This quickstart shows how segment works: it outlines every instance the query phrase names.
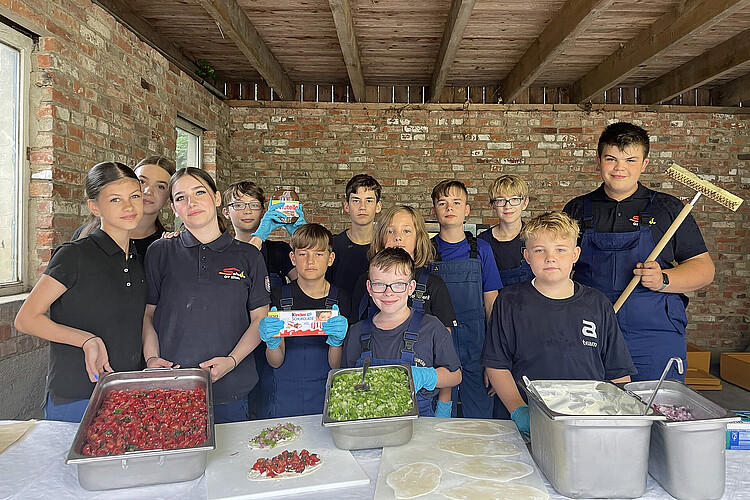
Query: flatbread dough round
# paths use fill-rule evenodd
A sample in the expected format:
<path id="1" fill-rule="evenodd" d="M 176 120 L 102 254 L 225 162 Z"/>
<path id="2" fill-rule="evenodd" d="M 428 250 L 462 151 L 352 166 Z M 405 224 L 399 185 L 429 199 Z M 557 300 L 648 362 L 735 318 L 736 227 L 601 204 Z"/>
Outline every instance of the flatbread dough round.
<path id="1" fill-rule="evenodd" d="M 493 422 L 484 420 L 454 421 L 451 420 L 439 423 L 434 426 L 434 430 L 447 433 L 478 436 L 498 436 L 502 435 L 513 434 L 514 430 L 500 424 Z"/>
<path id="2" fill-rule="evenodd" d="M 387 475 L 386 482 L 394 491 L 396 498 L 401 499 L 408 499 L 417 497 L 434 491 L 439 485 L 442 474 L 442 470 L 437 465 L 426 462 L 416 462 L 402 467 L 395 471 Z"/>
<path id="3" fill-rule="evenodd" d="M 294 472 L 284 472 L 273 477 L 269 477 L 255 470 L 250 469 L 247 474 L 247 479 L 251 481 L 270 481 L 280 479 L 280 480 L 297 478 L 311 474 L 318 470 L 323 464 L 323 459 L 318 455 L 320 461 L 313 466 L 306 467 L 304 471 L 300 473 Z"/>
<path id="4" fill-rule="evenodd" d="M 531 486 L 512 483 L 502 483 L 494 481 L 484 480 L 474 480 L 455 487 L 442 490 L 441 493 L 448 498 L 456 500 L 549 500 L 549 494 Z"/>
<path id="5" fill-rule="evenodd" d="M 521 453 L 521 450 L 515 445 L 508 442 L 490 439 L 483 439 L 475 437 L 458 437 L 440 440 L 437 445 L 439 449 L 453 453 L 469 456 L 513 456 Z"/>
<path id="6" fill-rule="evenodd" d="M 532 466 L 521 462 L 495 457 L 471 457 L 473 458 L 460 459 L 450 463 L 445 466 L 446 470 L 457 474 L 471 477 L 477 479 L 484 479 L 502 482 L 506 482 L 521 478 L 531 474 L 534 470 Z"/>

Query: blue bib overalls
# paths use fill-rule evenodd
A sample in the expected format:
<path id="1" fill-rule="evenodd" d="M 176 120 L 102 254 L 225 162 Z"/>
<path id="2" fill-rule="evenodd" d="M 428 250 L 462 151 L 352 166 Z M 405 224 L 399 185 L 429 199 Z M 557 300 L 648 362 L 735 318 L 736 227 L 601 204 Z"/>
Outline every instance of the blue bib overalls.
<path id="1" fill-rule="evenodd" d="M 670 357 L 678 356 L 686 360 L 685 330 L 687 323 L 686 311 L 687 298 L 680 294 L 655 292 L 639 284 L 616 315 L 632 359 L 638 371 L 633 380 L 653 380 L 659 378 Z M 575 267 L 574 279 L 582 284 L 596 288 L 602 292 L 614 303 L 631 280 L 637 262 L 645 262 L 655 245 L 649 224 L 655 192 L 651 191 L 651 198 L 644 212 L 639 215 L 639 231 L 617 233 L 597 233 L 590 194 L 584 197 L 584 223 L 585 231 L 582 238 L 580 258 Z M 673 366 L 667 377 L 684 381 L 684 375 L 680 375 Z M 663 267 L 663 262 L 657 257 L 657 261 Z"/>
<path id="2" fill-rule="evenodd" d="M 487 392 L 487 388 L 484 384 L 484 370 L 479 361 L 484 342 L 486 324 L 482 283 L 482 268 L 478 255 L 476 239 L 470 233 L 466 233 L 470 248 L 469 259 L 444 261 L 438 252 L 437 261 L 430 264 L 430 271 L 443 279 L 447 287 L 455 311 L 457 326 L 452 329 L 453 343 L 461 363 L 462 381 L 459 386 L 452 388 L 453 416 L 456 416 L 457 408 L 460 401 L 463 418 L 492 418 L 493 408 L 493 401 Z M 433 244 L 437 245 L 434 237 Z"/>
<path id="3" fill-rule="evenodd" d="M 286 340 L 284 363 L 276 369 L 269 366 L 262 375 L 260 385 L 259 418 L 277 418 L 322 413 L 324 404 L 325 389 L 327 377 L 330 367 L 328 360 L 328 345 L 319 335 L 303 337 L 296 337 Z M 282 285 L 282 298 L 280 304 L 282 310 L 293 310 L 292 284 Z M 324 307 L 329 308 L 337 304 L 338 287 L 332 284 Z"/>
<path id="4" fill-rule="evenodd" d="M 371 345 L 374 326 L 372 318 L 368 318 L 363 321 L 362 332 L 360 336 L 361 352 L 360 358 L 356 362 L 357 367 L 362 366 L 365 358 L 370 356 L 371 360 L 371 364 L 375 366 L 391 364 L 407 364 L 414 366 L 415 353 L 414 346 L 418 341 L 422 320 L 424 317 L 424 313 L 420 306 L 419 308 L 414 308 L 412 315 L 406 330 L 403 335 L 404 346 L 401 352 L 401 357 L 397 359 L 377 358 L 373 357 Z M 426 398 L 417 392 L 417 400 L 420 416 L 427 417 L 434 416 L 435 404 L 436 397 Z"/>

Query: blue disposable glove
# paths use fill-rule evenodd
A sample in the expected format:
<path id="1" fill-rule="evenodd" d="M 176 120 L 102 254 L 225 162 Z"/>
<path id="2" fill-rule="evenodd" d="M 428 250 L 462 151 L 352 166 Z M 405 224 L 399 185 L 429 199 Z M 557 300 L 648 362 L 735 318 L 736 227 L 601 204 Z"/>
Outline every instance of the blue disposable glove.
<path id="1" fill-rule="evenodd" d="M 291 237 L 295 231 L 300 227 L 307 223 L 304 217 L 304 214 L 300 206 L 294 210 L 298 214 L 298 219 L 294 223 L 290 224 L 283 225 Z"/>
<path id="2" fill-rule="evenodd" d="M 418 391 L 423 388 L 427 390 L 434 390 L 437 383 L 437 373 L 435 368 L 413 366 L 412 369 L 413 380 L 414 380 L 415 391 Z"/>
<path id="3" fill-rule="evenodd" d="M 529 409 L 528 405 L 521 405 L 516 408 L 511 414 L 511 418 L 516 425 L 521 435 L 527 442 L 530 441 L 530 426 Z"/>
<path id="4" fill-rule="evenodd" d="M 278 202 L 270 205 L 267 212 L 263 216 L 258 227 L 252 236 L 258 236 L 261 240 L 265 241 L 271 232 L 275 229 L 280 227 L 284 227 L 284 220 L 287 217 L 276 209 L 283 207 L 283 203 Z"/>
<path id="5" fill-rule="evenodd" d="M 348 330 L 348 322 L 345 316 L 339 314 L 339 315 L 330 318 L 322 324 L 322 328 L 328 337 L 326 343 L 331 346 L 336 347 L 341 346 Z M 333 305 L 333 310 L 339 311 L 338 305 Z"/>
<path id="6" fill-rule="evenodd" d="M 281 337 L 277 336 L 284 327 L 284 321 L 276 317 L 266 317 L 261 319 L 259 326 L 260 337 L 262 341 L 264 341 L 269 349 L 275 349 L 279 347 L 282 339 Z M 276 307 L 272 307 L 270 311 L 277 311 Z"/>
<path id="7" fill-rule="evenodd" d="M 452 410 L 452 401 L 445 402 L 438 400 L 437 405 L 435 411 L 435 417 L 444 418 L 450 418 Z"/>

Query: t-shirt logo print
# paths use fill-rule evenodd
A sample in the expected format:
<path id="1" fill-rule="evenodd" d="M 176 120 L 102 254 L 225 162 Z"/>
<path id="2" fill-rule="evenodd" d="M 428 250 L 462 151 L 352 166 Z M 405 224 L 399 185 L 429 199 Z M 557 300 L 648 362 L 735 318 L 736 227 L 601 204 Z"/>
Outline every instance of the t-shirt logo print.
<path id="1" fill-rule="evenodd" d="M 584 336 L 589 337 L 596 339 L 597 337 L 596 331 L 596 327 L 595 323 L 586 320 L 582 320 L 583 326 L 581 332 Z"/>
<path id="2" fill-rule="evenodd" d="M 245 278 L 245 274 L 242 270 L 235 268 L 225 268 L 218 274 L 222 276 L 226 279 L 239 280 Z"/>

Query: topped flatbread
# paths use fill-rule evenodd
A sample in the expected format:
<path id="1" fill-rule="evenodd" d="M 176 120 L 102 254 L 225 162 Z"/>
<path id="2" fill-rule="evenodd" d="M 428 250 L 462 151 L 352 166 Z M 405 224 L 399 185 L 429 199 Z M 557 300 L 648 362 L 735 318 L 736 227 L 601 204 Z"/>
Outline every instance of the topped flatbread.
<path id="1" fill-rule="evenodd" d="M 438 431 L 447 433 L 480 436 L 498 436 L 502 435 L 513 434 L 514 430 L 497 423 L 484 420 L 471 420 L 457 421 L 449 420 L 435 425 L 434 429 Z"/>
<path id="2" fill-rule="evenodd" d="M 465 483 L 455 487 L 442 490 L 441 493 L 448 498 L 456 500 L 549 500 L 549 494 L 533 487 L 525 485 L 512 483 L 502 483 L 486 480 L 478 480 Z"/>
<path id="3" fill-rule="evenodd" d="M 469 456 L 511 456 L 520 454 L 521 450 L 515 445 L 508 442 L 491 439 L 485 439 L 474 437 L 455 437 L 440 440 L 437 445 L 439 449 L 453 453 Z"/>
<path id="4" fill-rule="evenodd" d="M 263 429 L 259 434 L 250 439 L 248 446 L 252 449 L 274 448 L 274 447 L 287 444 L 297 439 L 302 433 L 302 427 L 288 422 L 284 424 L 279 423 L 276 426 Z"/>
<path id="5" fill-rule="evenodd" d="M 386 479 L 386 482 L 394 491 L 396 498 L 401 499 L 409 499 L 424 495 L 433 491 L 438 487 L 442 475 L 442 471 L 439 466 L 426 462 L 418 462 L 406 465 L 389 474 Z"/>
<path id="6" fill-rule="evenodd" d="M 255 481 L 255 480 L 288 479 L 299 477 L 313 473 L 322 466 L 323 460 L 317 454 L 311 453 L 303 449 L 301 452 L 285 450 L 278 455 L 272 458 L 259 458 L 252 467 L 247 476 L 248 480 Z"/>

